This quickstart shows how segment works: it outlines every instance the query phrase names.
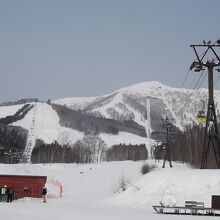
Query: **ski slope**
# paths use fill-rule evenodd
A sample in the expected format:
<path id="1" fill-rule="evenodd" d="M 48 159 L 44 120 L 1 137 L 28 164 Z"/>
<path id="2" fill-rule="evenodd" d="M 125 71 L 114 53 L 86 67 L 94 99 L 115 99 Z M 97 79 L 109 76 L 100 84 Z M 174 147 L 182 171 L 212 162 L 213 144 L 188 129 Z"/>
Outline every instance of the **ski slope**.
<path id="1" fill-rule="evenodd" d="M 31 199 L 27 198 L 15 201 L 9 204 L 5 203 L 1 203 L 0 208 L 1 218 L 12 220 L 18 219 L 27 220 L 49 220 L 47 219 L 59 220 L 63 219 L 68 220 L 74 219 L 85 220 L 132 220 L 136 219 L 141 220 L 151 219 L 153 220 L 184 219 L 188 220 L 195 219 L 211 219 L 217 217 L 197 216 L 163 215 L 156 214 L 152 208 L 152 205 L 158 205 L 163 196 L 164 192 L 168 190 L 176 197 L 177 205 L 183 205 L 185 200 L 195 200 L 205 202 L 205 206 L 210 207 L 211 203 L 211 195 L 220 194 L 220 170 L 201 170 L 191 169 L 184 164 L 175 163 L 173 168 L 168 167 L 164 169 L 161 168 L 161 163 L 157 163 L 158 167 L 150 173 L 143 176 L 139 173 L 143 162 L 137 162 L 125 161 L 123 162 L 109 162 L 97 164 L 76 165 L 74 164 L 42 164 L 32 165 L 24 164 L 10 165 L 0 164 L 0 174 L 19 174 L 42 175 L 47 175 L 48 180 L 52 178 L 60 180 L 64 190 L 62 198 L 47 198 L 47 203 L 42 203 L 42 199 Z M 115 194 L 113 193 L 123 176 L 128 185 L 125 191 Z M 49 184 L 47 184 L 49 194 L 55 189 Z"/>
<path id="2" fill-rule="evenodd" d="M 17 105 L 5 106 L 1 106 L 0 109 L 0 118 L 3 118 L 10 115 L 14 115 L 23 105 L 22 103 L 21 105 Z"/>
<path id="3" fill-rule="evenodd" d="M 83 136 L 81 132 L 75 131 L 71 129 L 63 127 L 60 126 L 59 122 L 59 118 L 57 114 L 52 108 L 51 106 L 45 103 L 36 103 L 35 102 L 33 110 L 32 108 L 23 119 L 12 124 L 16 126 L 20 126 L 30 131 L 32 127 L 35 130 L 34 135 L 38 138 L 43 140 L 47 143 L 50 143 L 54 141 L 59 139 L 59 135 L 60 135 L 64 132 L 69 132 L 71 137 L 74 141 Z M 33 119 L 34 121 L 34 126 L 33 123 Z"/>
<path id="4" fill-rule="evenodd" d="M 16 126 L 20 126 L 28 130 L 28 135 L 27 144 L 24 153 L 25 161 L 30 163 L 31 153 L 35 144 L 35 139 L 40 139 L 47 143 L 51 143 L 56 140 L 62 145 L 67 143 L 72 144 L 78 140 L 83 139 L 84 133 L 67 127 L 62 127 L 59 123 L 59 118 L 56 112 L 52 108 L 51 106 L 46 103 L 36 102 L 38 103 L 29 103 L 35 105 L 27 114 L 23 119 L 13 123 L 12 125 Z M 125 143 L 126 144 L 148 144 L 148 138 L 140 137 L 140 136 L 125 132 L 119 132 L 119 135 L 114 135 L 103 133 L 100 134 L 100 136 L 105 142 L 107 147 L 110 147 L 115 144 Z M 13 114 L 20 108 L 23 106 L 21 105 L 12 106 L 0 107 L 0 117 L 6 116 L 6 112 Z M 149 151 L 149 147 L 147 145 L 148 149 Z"/>
<path id="5" fill-rule="evenodd" d="M 52 108 L 51 106 L 45 103 L 30 103 L 34 105 L 34 106 L 27 114 L 23 119 L 13 123 L 12 125 L 16 126 L 20 126 L 28 130 L 28 134 L 27 143 L 24 151 L 24 155 L 25 161 L 23 162 L 30 162 L 31 154 L 32 151 L 35 145 L 35 143 L 36 139 L 40 139 L 44 141 L 46 143 L 51 143 L 55 141 L 56 140 L 59 142 L 63 141 L 63 137 L 69 138 L 65 140 L 70 142 L 70 144 L 73 143 L 79 139 L 83 138 L 83 133 L 69 128 L 61 127 L 59 123 L 59 118 L 57 114 Z M 63 143 L 61 144 L 65 144 L 67 143 Z"/>

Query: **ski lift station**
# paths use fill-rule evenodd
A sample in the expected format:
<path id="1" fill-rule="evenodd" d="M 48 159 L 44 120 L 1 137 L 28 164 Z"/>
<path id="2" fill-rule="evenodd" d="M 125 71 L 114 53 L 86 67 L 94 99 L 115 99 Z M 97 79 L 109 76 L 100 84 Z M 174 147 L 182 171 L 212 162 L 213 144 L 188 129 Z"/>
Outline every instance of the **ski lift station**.
<path id="1" fill-rule="evenodd" d="M 1 195 L 1 189 L 5 187 L 13 189 L 15 196 L 14 194 L 14 199 L 20 199 L 18 198 L 28 197 L 41 198 L 42 196 L 42 191 L 44 186 L 45 186 L 47 178 L 46 176 L 39 176 L 21 175 L 0 175 L 0 197 Z"/>

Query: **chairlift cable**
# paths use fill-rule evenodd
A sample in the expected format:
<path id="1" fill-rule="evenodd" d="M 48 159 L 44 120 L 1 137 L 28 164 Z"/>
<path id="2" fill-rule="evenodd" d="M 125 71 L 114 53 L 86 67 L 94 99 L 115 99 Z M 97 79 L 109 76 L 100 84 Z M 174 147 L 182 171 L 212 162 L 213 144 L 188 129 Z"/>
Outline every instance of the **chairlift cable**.
<path id="1" fill-rule="evenodd" d="M 204 69 L 202 73 L 199 78 L 199 79 L 196 84 L 196 87 L 195 85 L 193 90 L 195 90 L 197 86 L 199 87 L 198 88 L 199 89 L 203 82 L 207 74 L 207 71 L 205 74 L 203 77 L 203 79 L 202 76 L 204 72 Z M 183 87 L 188 77 L 190 72 L 191 72 L 190 67 L 186 74 L 182 84 L 180 88 L 184 88 Z M 201 57 L 205 55 L 207 51 L 204 52 L 200 55 L 198 56 Z M 201 103 L 200 104 L 196 106 L 196 108 L 192 111 L 195 111 Z M 179 117 L 180 115 L 180 113 L 175 114 Z M 217 41 L 213 43 L 213 45 L 217 43 Z M 200 83 L 200 84 L 199 83 L 199 82 L 201 78 L 202 78 L 201 82 Z M 179 94 L 176 99 L 179 97 L 180 93 Z M 196 59 L 195 59 L 194 62 L 198 60 Z M 198 83 L 199 85 L 199 86 L 198 85 Z"/>
<path id="2" fill-rule="evenodd" d="M 199 89 L 197 87 L 203 75 L 204 71 L 205 73 L 204 69 L 200 75 L 199 79 L 197 80 L 196 85 L 195 85 L 193 90 Z"/>
<path id="3" fill-rule="evenodd" d="M 214 85 L 214 87 L 220 78 L 220 76 L 217 76 L 219 77 L 215 80 Z"/>
<path id="4" fill-rule="evenodd" d="M 191 71 L 189 67 L 189 70 L 187 72 L 182 84 L 180 88 L 184 88 L 183 87 L 186 81 L 188 76 L 189 76 L 190 71 Z M 204 52 L 200 55 L 198 56 L 200 57 L 204 56 L 205 53 L 206 55 L 206 51 Z M 193 62 L 197 61 L 197 60 L 196 58 Z M 214 45 L 217 41 L 213 44 Z"/>
<path id="5" fill-rule="evenodd" d="M 204 104 L 202 103 L 200 103 L 197 105 L 196 106 L 192 111 L 193 112 L 194 112 L 202 105 Z M 203 101 L 203 100 L 202 99 L 202 101 Z"/>
<path id="6" fill-rule="evenodd" d="M 197 91 L 201 86 L 208 73 L 206 72 L 204 71 L 206 70 L 203 70 L 200 76 L 195 85 L 193 90 L 196 90 L 197 87 Z M 181 88 L 183 88 L 184 85 L 189 74 L 191 70 L 189 69 L 186 75 L 182 84 Z M 205 56 L 205 53 L 206 55 L 208 49 L 200 55 L 199 54 L 199 58 L 203 56 Z M 200 105 L 201 107 L 201 103 L 200 103 L 191 111 L 194 112 Z M 220 75 L 217 80 L 216 79 L 215 83 L 220 79 Z M 214 45 L 218 42 L 216 41 L 211 45 Z M 180 115 L 180 113 L 175 114 L 179 117 Z M 196 62 L 198 60 L 196 59 L 192 62 Z M 205 74 L 203 73 L 205 72 Z"/>
<path id="7" fill-rule="evenodd" d="M 198 89 L 200 89 L 202 84 L 208 73 L 207 71 L 205 74 L 206 75 L 204 75 L 202 80 L 198 87 Z"/>
<path id="8" fill-rule="evenodd" d="M 182 89 L 184 85 L 189 74 L 191 70 L 189 69 L 187 72 L 187 73 L 181 86 Z"/>

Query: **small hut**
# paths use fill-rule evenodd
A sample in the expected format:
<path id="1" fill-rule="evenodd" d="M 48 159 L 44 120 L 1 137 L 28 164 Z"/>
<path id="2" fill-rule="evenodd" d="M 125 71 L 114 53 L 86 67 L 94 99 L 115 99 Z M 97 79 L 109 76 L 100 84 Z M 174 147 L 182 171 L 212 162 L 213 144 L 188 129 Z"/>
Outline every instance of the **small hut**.
<path id="1" fill-rule="evenodd" d="M 0 175 L 0 192 L 1 194 L 1 189 L 6 187 L 12 189 L 14 192 L 14 199 L 20 199 L 18 198 L 28 197 L 41 198 L 42 194 L 42 191 L 47 179 L 47 177 L 45 176 L 39 176 L 21 175 Z"/>

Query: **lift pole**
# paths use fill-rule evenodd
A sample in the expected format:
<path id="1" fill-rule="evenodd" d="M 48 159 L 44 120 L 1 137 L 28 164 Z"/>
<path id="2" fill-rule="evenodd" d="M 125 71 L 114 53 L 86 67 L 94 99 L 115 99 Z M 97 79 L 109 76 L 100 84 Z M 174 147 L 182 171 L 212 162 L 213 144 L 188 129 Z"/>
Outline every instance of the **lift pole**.
<path id="1" fill-rule="evenodd" d="M 167 117 L 166 117 L 165 121 L 166 133 L 166 140 L 164 148 L 164 159 L 162 168 L 163 167 L 164 169 L 166 161 L 169 161 L 170 167 L 172 167 L 171 148 L 171 142 L 172 142 L 171 138 L 174 137 L 175 133 L 174 127 L 172 123 L 171 123 Z"/>
<path id="2" fill-rule="evenodd" d="M 205 68 L 209 69 L 208 70 L 208 86 L 209 94 L 207 111 L 206 122 L 205 132 L 203 146 L 203 151 L 202 155 L 201 166 L 200 168 L 203 169 L 207 168 L 207 163 L 209 154 L 211 150 L 211 145 L 215 156 L 216 164 L 217 168 L 220 169 L 220 147 L 219 132 L 216 115 L 214 99 L 213 84 L 213 69 L 220 66 L 220 59 L 214 49 L 216 47 L 220 47 L 220 42 L 218 39 L 217 44 L 218 45 L 214 44 L 212 46 L 210 40 L 207 44 L 204 40 L 204 45 L 191 45 L 189 46 L 193 48 L 197 58 L 197 60 L 193 62 L 190 68 L 192 70 L 193 68 L 195 72 L 199 72 Z M 206 57 L 208 51 L 214 52 L 213 53 L 215 57 L 208 61 L 204 62 L 204 58 Z M 196 49 L 199 47 L 202 47 L 206 49 L 201 58 L 200 58 Z"/>

